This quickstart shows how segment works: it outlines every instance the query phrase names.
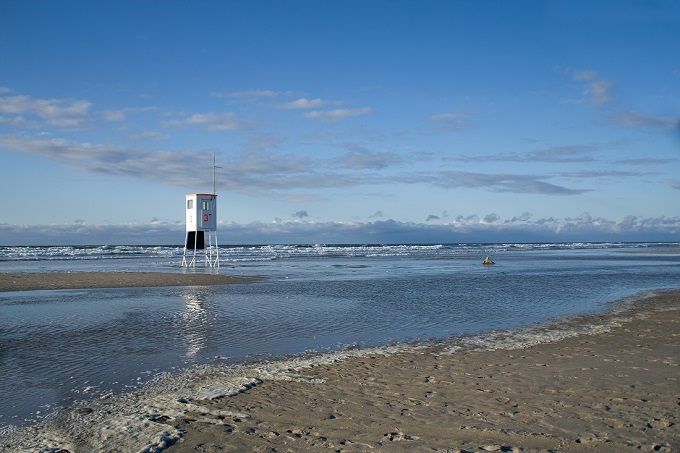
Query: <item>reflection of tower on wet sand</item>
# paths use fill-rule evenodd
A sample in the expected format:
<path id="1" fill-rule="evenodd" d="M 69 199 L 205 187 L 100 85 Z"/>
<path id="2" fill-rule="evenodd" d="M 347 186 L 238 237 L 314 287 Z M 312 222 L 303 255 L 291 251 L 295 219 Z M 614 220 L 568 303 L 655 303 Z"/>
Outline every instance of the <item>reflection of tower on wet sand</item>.
<path id="1" fill-rule="evenodd" d="M 214 323 L 211 323 L 209 311 L 206 309 L 205 304 L 206 289 L 198 287 L 187 287 L 182 296 L 185 302 L 186 309 L 180 314 L 183 322 L 182 329 L 186 342 L 186 358 L 194 358 L 200 351 L 206 347 L 211 334 L 210 330 Z"/>

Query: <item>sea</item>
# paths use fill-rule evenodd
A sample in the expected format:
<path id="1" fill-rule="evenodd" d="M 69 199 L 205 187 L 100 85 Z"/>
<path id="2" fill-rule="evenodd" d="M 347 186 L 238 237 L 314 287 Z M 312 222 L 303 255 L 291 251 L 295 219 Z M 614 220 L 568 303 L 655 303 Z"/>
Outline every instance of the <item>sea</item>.
<path id="1" fill-rule="evenodd" d="M 146 271 L 176 273 L 210 273 L 259 278 L 252 283 L 213 286 L 22 291 L 0 293 L 0 430 L 11 430 L 48 421 L 51 413 L 66 410 L 75 403 L 114 395 L 137 394 L 164 377 L 212 367 L 238 367 L 247 364 L 265 364 L 300 355 L 320 357 L 331 353 L 487 336 L 491 332 L 509 332 L 553 324 L 562 319 L 607 312 L 624 301 L 639 300 L 654 292 L 680 289 L 680 242 L 672 243 L 609 243 L 377 244 L 220 245 L 220 268 L 181 268 L 183 248 L 175 246 L 86 246 L 0 247 L 0 273 L 34 273 L 100 271 Z M 487 255 L 496 264 L 482 265 Z"/>

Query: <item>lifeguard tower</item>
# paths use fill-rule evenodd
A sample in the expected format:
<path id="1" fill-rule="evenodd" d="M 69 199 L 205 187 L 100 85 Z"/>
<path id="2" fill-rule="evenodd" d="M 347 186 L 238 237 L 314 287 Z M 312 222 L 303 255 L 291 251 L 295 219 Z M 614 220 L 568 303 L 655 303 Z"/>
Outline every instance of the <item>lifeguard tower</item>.
<path id="1" fill-rule="evenodd" d="M 186 202 L 186 234 L 184 250 L 182 262 L 182 267 L 195 267 L 196 263 L 204 257 L 205 267 L 219 267 L 219 252 L 217 238 L 216 194 L 188 194 L 185 196 Z"/>

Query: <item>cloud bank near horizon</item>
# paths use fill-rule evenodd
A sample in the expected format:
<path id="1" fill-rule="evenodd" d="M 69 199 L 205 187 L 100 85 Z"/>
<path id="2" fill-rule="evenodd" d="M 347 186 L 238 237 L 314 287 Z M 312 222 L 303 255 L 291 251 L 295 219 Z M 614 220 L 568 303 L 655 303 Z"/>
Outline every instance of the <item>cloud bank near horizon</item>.
<path id="1" fill-rule="evenodd" d="M 218 225 L 219 244 L 224 245 L 249 244 L 390 243 L 486 243 L 509 242 L 525 243 L 540 242 L 676 242 L 680 240 L 680 217 L 639 218 L 631 215 L 617 221 L 592 216 L 585 211 L 580 217 L 559 219 L 549 218 L 530 220 L 531 214 L 527 213 L 505 220 L 494 214 L 462 216 L 443 220 L 432 214 L 425 223 L 403 222 L 390 219 L 365 222 L 318 222 L 302 220 L 302 214 L 295 220 L 275 220 L 269 223 L 253 222 L 246 224 L 223 222 Z M 0 222 L 0 246 L 77 245 L 182 245 L 185 231 L 183 223 L 154 220 L 146 224 L 111 224 L 97 225 L 76 221 L 71 224 L 37 225 L 14 225 Z"/>

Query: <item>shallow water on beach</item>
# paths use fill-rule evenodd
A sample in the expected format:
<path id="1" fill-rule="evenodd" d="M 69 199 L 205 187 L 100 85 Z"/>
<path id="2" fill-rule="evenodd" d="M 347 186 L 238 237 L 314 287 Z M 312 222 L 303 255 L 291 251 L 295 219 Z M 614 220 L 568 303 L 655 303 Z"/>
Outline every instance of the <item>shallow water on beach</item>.
<path id="1" fill-rule="evenodd" d="M 41 418 L 55 408 L 66 405 L 74 400 L 136 389 L 156 374 L 208 363 L 230 364 L 310 351 L 321 352 L 478 334 L 493 330 L 527 327 L 560 317 L 606 311 L 612 302 L 650 290 L 680 288 L 680 256 L 677 244 L 608 244 L 554 245 L 484 244 L 473 246 L 374 246 L 246 247 L 224 250 L 220 273 L 241 276 L 266 275 L 266 280 L 257 283 L 201 287 L 133 288 L 38 291 L 0 293 L 0 426 L 15 425 Z M 35 272 L 101 270 L 145 270 L 186 272 L 177 266 L 177 249 L 163 250 L 148 257 L 141 249 L 107 260 L 98 255 L 74 256 L 80 252 L 39 250 L 38 254 L 62 253 L 56 258 L 14 258 L 0 254 L 0 272 Z M 485 255 L 493 255 L 495 266 L 480 265 Z M 27 250 L 12 251 L 18 255 L 34 253 Z"/>

